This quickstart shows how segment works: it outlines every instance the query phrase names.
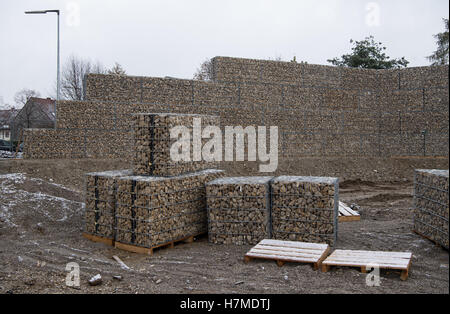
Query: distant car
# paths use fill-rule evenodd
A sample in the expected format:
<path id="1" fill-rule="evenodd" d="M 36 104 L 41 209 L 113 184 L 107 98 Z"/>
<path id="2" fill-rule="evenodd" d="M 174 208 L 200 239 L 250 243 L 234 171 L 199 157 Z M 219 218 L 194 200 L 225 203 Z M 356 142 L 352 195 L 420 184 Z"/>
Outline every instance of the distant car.
<path id="1" fill-rule="evenodd" d="M 0 138 L 0 150 L 11 151 L 11 143 L 9 141 L 1 140 Z"/>

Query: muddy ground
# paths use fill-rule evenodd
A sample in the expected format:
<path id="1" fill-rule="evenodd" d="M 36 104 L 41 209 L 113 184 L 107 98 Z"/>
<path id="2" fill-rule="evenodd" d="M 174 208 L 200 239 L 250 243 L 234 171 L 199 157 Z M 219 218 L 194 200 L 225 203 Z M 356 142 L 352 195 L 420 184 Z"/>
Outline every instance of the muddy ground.
<path id="1" fill-rule="evenodd" d="M 288 263 L 281 268 L 271 261 L 253 261 L 248 264 L 243 264 L 243 256 L 250 246 L 209 245 L 205 236 L 192 243 L 181 243 L 172 248 L 158 249 L 152 257 L 131 253 L 88 241 L 81 236 L 83 225 L 83 173 L 87 171 L 114 169 L 124 166 L 121 162 L 85 161 L 52 162 L 46 161 L 0 161 L 0 293 L 240 293 L 449 293 L 449 252 L 411 232 L 413 222 L 411 213 L 413 184 L 409 171 L 412 166 L 407 165 L 397 181 L 381 179 L 377 177 L 349 175 L 341 179 L 340 199 L 348 204 L 355 203 L 361 207 L 361 221 L 340 223 L 337 248 L 371 250 L 410 251 L 414 254 L 408 280 L 402 282 L 398 271 L 381 271 L 381 282 L 379 287 L 366 286 L 366 275 L 355 268 L 332 268 L 328 273 L 313 270 L 310 265 Z M 81 285 L 78 290 L 65 285 L 66 266 L 71 261 L 80 265 Z M 91 288 L 86 281 L 97 273 L 103 276 L 103 284 Z M 112 259 L 113 254 L 119 256 L 132 270 L 121 269 L 118 263 Z M 117 275 L 123 276 L 122 281 L 112 278 Z M 386 170 L 378 169 L 375 175 Z"/>

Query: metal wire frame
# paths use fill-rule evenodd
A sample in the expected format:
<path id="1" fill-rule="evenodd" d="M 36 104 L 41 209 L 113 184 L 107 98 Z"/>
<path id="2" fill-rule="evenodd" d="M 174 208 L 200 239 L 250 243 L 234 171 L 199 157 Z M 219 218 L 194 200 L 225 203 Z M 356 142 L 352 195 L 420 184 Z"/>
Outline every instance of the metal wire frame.
<path id="1" fill-rule="evenodd" d="M 213 199 L 241 199 L 246 198 L 250 199 L 254 198 L 259 199 L 264 199 L 267 197 L 265 196 L 264 196 L 244 195 L 246 194 L 242 195 L 238 195 L 234 196 L 235 195 L 229 196 L 222 196 L 208 195 L 208 198 Z"/>
<path id="2" fill-rule="evenodd" d="M 416 217 L 415 216 L 414 223 L 419 222 L 417 223 L 422 224 L 443 234 L 447 236 L 448 239 L 449 233 L 448 231 L 445 231 L 437 227 L 424 222 Z"/>
<path id="3" fill-rule="evenodd" d="M 116 211 L 116 202 L 117 182 L 117 178 L 107 178 L 109 179 L 113 179 L 112 185 L 111 183 L 112 188 L 108 187 L 106 191 L 111 192 L 112 199 L 108 200 L 101 200 L 99 197 L 99 190 L 105 191 L 104 189 L 99 189 L 98 182 L 99 176 L 94 175 L 94 199 L 93 199 L 88 196 L 93 194 L 90 192 L 86 193 L 85 198 L 85 205 L 87 202 L 87 200 L 94 200 L 94 206 L 94 210 L 86 208 L 84 212 L 94 211 L 95 216 L 94 221 L 95 227 L 95 231 L 97 235 L 109 236 L 99 232 L 99 227 L 102 226 L 112 230 L 111 238 L 114 239 L 116 238 L 115 232 L 116 218 L 115 219 Z M 103 213 L 107 211 L 109 216 L 113 216 L 113 225 L 105 225 L 98 222 L 102 213 Z M 103 209 L 99 209 L 97 205 L 101 202 L 112 204 L 111 211 L 109 211 Z M 86 175 L 85 177 L 85 181 L 86 191 L 88 188 L 88 180 Z M 86 231 L 87 226 L 85 222 L 84 229 L 86 233 L 87 233 L 94 234 Z"/>
<path id="4" fill-rule="evenodd" d="M 418 182 L 415 182 L 416 186 L 423 186 L 427 188 L 443 192 L 449 194 L 449 190 L 447 190 L 434 186 L 420 182 L 416 181 Z"/>
<path id="5" fill-rule="evenodd" d="M 133 232 L 131 230 L 118 227 L 115 228 L 116 230 L 121 231 L 125 233 L 135 233 L 137 235 L 153 236 L 158 235 L 177 230 L 184 229 L 188 227 L 196 226 L 200 226 L 204 225 L 204 220 L 198 220 L 188 225 L 186 224 L 180 227 L 173 228 L 169 228 L 159 232 L 150 233 L 138 232 L 135 231 Z M 133 243 L 129 243 L 127 244 L 131 244 Z"/>
<path id="6" fill-rule="evenodd" d="M 115 233 L 115 231 L 112 225 L 108 224 L 109 225 L 103 224 L 101 224 L 97 222 L 95 222 L 95 232 L 88 231 L 87 229 L 87 225 L 85 224 L 84 223 L 83 232 L 88 234 L 101 236 L 109 238 L 115 239 L 114 231 Z M 98 227 L 103 227 L 107 229 L 105 230 L 109 230 L 111 231 L 110 234 L 100 232 Z"/>
<path id="7" fill-rule="evenodd" d="M 245 224 L 249 223 L 260 224 L 262 223 L 259 221 L 241 220 L 210 220 L 208 221 L 213 223 L 228 224 Z"/>
<path id="8" fill-rule="evenodd" d="M 211 211 L 215 211 L 213 210 L 220 211 L 259 211 L 268 212 L 268 209 L 266 208 L 262 209 L 258 208 L 246 208 L 236 207 L 222 208 L 218 208 L 214 207 L 216 208 L 210 208 Z"/>
<path id="9" fill-rule="evenodd" d="M 157 195 L 157 196 L 161 195 L 174 194 L 181 192 L 187 192 L 192 191 L 199 190 L 203 192 L 204 190 L 204 189 L 201 185 L 200 187 L 188 188 L 186 188 L 174 191 L 166 192 L 157 192 L 150 194 L 143 193 L 139 193 L 136 186 L 136 191 L 133 192 L 121 190 L 117 190 L 117 192 L 125 193 L 130 194 L 135 194 L 141 196 L 152 196 Z M 136 181 L 134 180 L 130 180 L 130 182 L 132 181 Z"/>
<path id="10" fill-rule="evenodd" d="M 186 225 L 182 227 L 169 229 L 158 233 L 141 233 L 136 231 L 136 222 L 150 222 L 161 221 L 182 216 L 193 214 L 192 212 L 180 214 L 159 220 L 147 221 L 148 220 L 137 219 L 135 209 L 140 208 L 146 209 L 150 211 L 167 206 L 173 205 L 171 206 L 187 203 L 195 203 L 204 200 L 204 197 L 198 199 L 187 201 L 177 202 L 166 204 L 162 206 L 156 207 L 148 207 L 137 205 L 135 203 L 138 196 L 144 196 L 167 195 L 171 195 L 176 194 L 182 192 L 191 192 L 195 190 L 204 190 L 200 187 L 183 189 L 181 190 L 168 192 L 147 194 L 141 193 L 138 192 L 136 183 L 138 182 L 132 179 L 131 184 L 131 192 L 126 191 L 125 194 L 131 195 L 131 204 L 124 204 L 117 200 L 116 206 L 125 206 L 130 208 L 131 213 L 131 217 L 123 217 L 116 214 L 115 217 L 115 235 L 119 231 L 124 232 L 131 233 L 131 240 L 125 244 L 136 245 L 136 236 L 141 235 L 152 236 L 185 228 Z M 131 219 L 131 230 L 122 229 L 118 227 L 118 218 L 127 219 Z M 206 216 L 204 220 L 200 220 L 191 224 L 192 225 L 201 224 L 205 225 L 206 221 Z M 153 244 L 155 246 L 169 242 L 177 239 L 169 239 L 165 242 Z M 151 203 L 151 198 L 148 202 Z"/>
<path id="11" fill-rule="evenodd" d="M 329 245 L 334 246 L 336 242 L 336 237 L 335 233 L 331 234 L 310 233 L 308 233 L 290 232 L 278 231 L 279 230 L 275 231 L 274 229 L 273 233 L 290 234 L 301 236 L 310 236 L 317 237 L 321 238 L 320 242 L 327 242 Z M 284 238 L 276 237 L 281 240 L 285 240 L 285 238 Z"/>
<path id="12" fill-rule="evenodd" d="M 334 211 L 334 208 L 321 208 L 311 207 L 293 206 L 286 206 L 276 205 L 271 208 L 274 209 L 272 208 L 289 209 L 296 209 L 309 210 L 314 211 L 312 210 L 330 211 Z"/>
<path id="13" fill-rule="evenodd" d="M 444 217 L 432 211 L 428 210 L 424 208 L 418 207 L 414 208 L 419 211 L 424 212 L 431 215 L 439 218 L 448 222 L 449 220 L 449 218 Z"/>
<path id="14" fill-rule="evenodd" d="M 423 199 L 437 204 L 444 207 L 448 207 L 449 206 L 448 204 L 444 204 L 440 202 L 424 196 L 422 195 L 417 195 L 416 193 L 415 197 L 419 199 Z"/>
<path id="15" fill-rule="evenodd" d="M 334 209 L 326 208 L 313 208 L 294 206 L 284 206 L 274 205 L 274 200 L 276 196 L 301 197 L 316 200 L 322 199 L 329 200 L 331 197 L 322 197 L 310 195 L 306 195 L 303 193 L 274 193 L 271 191 L 270 201 L 271 199 L 271 232 L 272 238 L 274 233 L 298 234 L 307 235 L 323 236 L 329 238 L 330 236 L 333 237 L 333 243 L 336 243 L 338 236 L 338 223 L 339 189 L 339 183 L 338 181 L 334 183 L 334 188 L 335 190 L 333 198 L 334 198 Z M 334 212 L 334 216 L 332 222 L 329 224 L 333 224 L 333 234 L 324 235 L 318 234 L 307 233 L 285 232 L 274 229 L 273 224 L 274 220 L 278 219 L 275 215 L 274 219 L 274 208 L 278 208 L 293 209 L 298 209 L 325 210 L 329 210 Z M 304 222 L 319 222 L 324 223 L 324 221 L 318 220 Z M 283 220 L 280 217 L 279 220 Z M 290 221 L 289 219 L 285 221 Z"/>
<path id="16" fill-rule="evenodd" d="M 358 94 L 358 111 L 365 111 L 361 108 L 360 101 L 362 92 L 370 91 L 377 97 L 383 92 L 373 87 L 363 88 L 343 88 L 327 81 L 313 82 L 303 77 L 294 83 L 290 82 L 279 83 L 254 81 L 242 82 L 223 80 L 215 81 L 221 85 L 214 88 L 227 91 L 234 91 L 226 94 L 220 93 L 214 95 L 221 98 L 220 104 L 213 105 L 209 103 L 195 102 L 196 95 L 200 95 L 200 99 L 204 99 L 204 94 L 200 86 L 196 88 L 196 83 L 191 80 L 191 105 L 202 108 L 215 108 L 228 107 L 234 104 L 240 104 L 240 93 L 241 85 L 246 86 L 268 86 L 281 87 L 282 94 L 281 99 L 278 105 L 282 106 L 290 103 L 286 101 L 283 92 L 285 88 L 308 88 L 322 90 L 331 90 L 354 91 Z M 92 97 L 96 100 L 103 104 L 109 105 L 114 113 L 112 120 L 115 122 L 112 130 L 117 129 L 117 125 L 123 120 L 119 118 L 130 114 L 118 109 L 123 105 L 129 106 L 135 103 L 142 105 L 160 106 L 162 111 L 167 111 L 167 103 L 159 101 L 148 101 L 148 96 L 144 97 L 145 91 L 153 91 L 155 87 L 150 87 L 144 86 L 144 79 L 142 76 L 137 83 L 133 83 L 134 92 L 127 93 L 126 98 L 128 99 L 124 101 L 124 94 L 122 93 L 116 97 L 111 97 L 111 95 L 107 95 L 106 99 L 118 98 L 123 100 L 110 100 L 98 99 L 101 97 Z M 448 86 L 441 85 L 430 87 L 415 87 L 401 84 L 402 80 L 401 73 L 398 73 L 398 89 L 402 91 L 423 91 L 425 97 L 425 91 L 444 90 L 448 90 Z M 120 77 L 121 84 L 126 84 L 126 79 Z M 178 106 L 185 106 L 185 103 L 179 103 Z M 424 107 L 426 104 L 424 98 L 422 101 Z M 239 85 L 239 91 L 237 90 L 236 85 Z M 84 155 L 88 154 L 85 148 Z M 340 73 L 337 77 L 341 77 Z"/>
<path id="17" fill-rule="evenodd" d="M 326 234 L 321 233 L 317 233 L 299 232 L 295 232 L 287 231 L 275 230 L 272 232 L 276 233 L 291 234 L 306 235 L 317 236 L 331 238 L 335 239 L 334 238 L 334 233 Z"/>
<path id="18" fill-rule="evenodd" d="M 231 223 L 225 221 L 219 221 L 211 220 L 211 211 L 231 210 L 240 211 L 258 211 L 267 212 L 267 215 L 265 225 L 266 232 L 267 237 L 271 238 L 271 227 L 270 198 L 271 184 L 272 180 L 270 180 L 266 183 L 264 183 L 265 187 L 265 196 L 255 195 L 246 195 L 246 194 L 234 196 L 225 196 L 207 195 L 207 199 L 246 199 L 244 198 L 253 199 L 266 199 L 266 208 L 256 209 L 244 209 L 240 207 L 220 208 L 212 208 L 207 204 L 208 228 L 208 241 L 212 243 L 213 241 L 211 235 L 219 234 L 211 231 L 213 223 Z M 220 235 L 225 235 L 234 236 L 239 235 L 246 236 L 250 236 L 253 234 L 246 234 L 224 233 L 220 233 Z M 237 221 L 232 223 L 250 223 L 250 222 L 262 224 L 262 222 L 248 221 Z"/>
<path id="19" fill-rule="evenodd" d="M 172 238 L 156 243 L 149 245 L 136 244 L 136 235 L 152 236 L 156 236 L 161 234 L 168 233 L 178 230 L 186 229 L 190 227 L 197 227 L 195 226 L 203 227 L 204 231 L 197 232 L 193 234 L 186 234 L 182 236 L 185 237 L 194 236 L 207 230 L 207 228 L 204 221 L 199 220 L 189 225 L 184 225 L 181 227 L 168 229 L 160 232 L 148 234 L 149 233 L 132 232 L 129 230 L 123 229 L 116 227 L 116 233 L 118 231 L 126 233 L 131 233 L 132 235 L 131 241 L 126 241 L 115 239 L 121 243 L 132 245 L 136 245 L 142 247 L 149 248 L 167 244 L 173 241 L 176 241 L 180 238 Z M 134 234 L 134 239 L 133 237 Z"/>
<path id="20" fill-rule="evenodd" d="M 231 236 L 255 236 L 255 235 L 255 233 L 228 233 L 212 232 L 208 232 L 208 236 L 209 234 L 214 235 Z M 265 232 L 260 235 L 264 237 L 265 236 Z M 260 236 L 259 234 L 256 234 L 258 236 Z"/>
<path id="21" fill-rule="evenodd" d="M 190 212 L 184 212 L 176 215 L 168 216 L 165 217 L 160 219 L 152 219 L 154 220 L 136 218 L 132 218 L 128 216 L 124 216 L 118 215 L 116 214 L 115 218 L 134 220 L 135 222 L 146 223 L 153 223 L 163 221 L 174 218 L 185 216 L 200 214 L 205 214 L 205 210 L 196 210 L 198 211 Z M 206 215 L 205 215 L 205 219 L 206 219 Z"/>
<path id="22" fill-rule="evenodd" d="M 136 141 L 136 135 L 139 130 L 148 130 L 150 137 L 149 145 L 148 149 L 136 149 L 135 147 L 134 155 L 140 152 L 150 152 L 150 165 L 149 174 L 151 175 L 155 174 L 156 168 L 161 169 L 172 169 L 180 167 L 180 165 L 184 165 L 188 164 L 192 166 L 192 169 L 198 170 L 203 169 L 209 168 L 212 163 L 197 162 L 197 166 L 199 164 L 203 165 L 200 167 L 196 167 L 196 162 L 182 162 L 172 163 L 160 162 L 156 165 L 154 161 L 155 159 L 155 155 L 163 153 L 166 154 L 168 153 L 168 148 L 167 150 L 159 151 L 155 150 L 156 142 L 174 142 L 174 140 L 170 138 L 159 138 L 155 139 L 155 129 L 163 129 L 167 131 L 169 130 L 169 126 L 156 126 L 154 123 L 154 116 L 150 114 L 148 123 L 148 127 L 134 126 L 134 138 Z"/>
<path id="23" fill-rule="evenodd" d="M 157 168 L 158 169 L 167 169 L 169 170 L 178 168 L 184 165 L 190 165 L 191 167 L 185 171 L 183 171 L 184 173 L 188 172 L 199 171 L 209 169 L 219 162 L 214 161 L 214 162 L 192 161 L 180 161 L 182 162 L 172 163 L 168 163 L 158 162 L 157 164 L 154 162 L 151 163 L 151 167 L 154 167 L 152 171 L 154 172 L 149 172 L 145 175 L 150 175 L 159 176 L 159 174 L 154 174 Z M 175 175 L 164 175 L 164 177 L 174 177 L 179 175 L 177 174 L 173 174 Z"/>
<path id="24" fill-rule="evenodd" d="M 135 208 L 139 208 L 146 209 L 149 211 L 151 211 L 167 207 L 184 204 L 190 203 L 194 203 L 202 201 L 204 201 L 204 198 L 200 198 L 193 200 L 183 201 L 171 203 L 167 203 L 158 207 L 150 207 L 138 205 L 133 204 L 133 205 L 126 204 L 117 202 L 116 204 L 120 206 L 124 206 L 128 207 L 132 206 Z"/>
<path id="25" fill-rule="evenodd" d="M 416 187 L 423 186 L 427 188 L 447 193 L 447 194 L 450 192 L 443 189 L 420 182 L 419 178 L 420 174 L 417 172 L 415 172 L 414 177 L 414 187 L 415 185 L 414 194 L 414 208 L 419 211 L 432 215 L 447 222 L 448 224 L 448 218 L 443 217 L 431 211 L 419 206 L 418 201 L 420 199 L 424 199 L 432 202 L 444 207 L 448 208 L 448 204 L 443 204 L 438 201 L 425 197 L 417 193 L 418 192 Z M 416 223 L 424 225 L 444 235 L 448 238 L 449 234 L 448 231 L 445 231 L 437 227 L 423 221 L 416 216 L 415 214 L 413 218 L 414 222 L 414 226 Z"/>
<path id="26" fill-rule="evenodd" d="M 306 223 L 315 222 L 319 222 L 323 224 L 334 224 L 334 221 L 329 221 L 317 219 L 290 219 L 284 218 L 272 217 L 272 221 L 280 221 L 297 222 L 302 222 Z"/>

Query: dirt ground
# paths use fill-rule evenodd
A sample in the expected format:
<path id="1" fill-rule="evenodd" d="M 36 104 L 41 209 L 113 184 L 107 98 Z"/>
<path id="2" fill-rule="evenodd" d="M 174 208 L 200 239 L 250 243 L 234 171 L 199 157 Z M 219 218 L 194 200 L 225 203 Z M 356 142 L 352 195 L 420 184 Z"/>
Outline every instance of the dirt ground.
<path id="1" fill-rule="evenodd" d="M 411 167 L 416 167 L 418 162 L 404 166 L 405 170 L 398 175 L 399 180 L 392 181 L 387 173 L 384 180 L 377 177 L 355 175 L 341 176 L 340 199 L 348 204 L 357 203 L 361 208 L 361 221 L 340 223 L 336 248 L 370 250 L 410 251 L 414 254 L 408 280 L 402 282 L 398 271 L 381 271 L 381 282 L 379 287 L 366 286 L 366 275 L 355 268 L 332 268 L 328 273 L 313 270 L 310 265 L 289 263 L 280 268 L 273 261 L 253 261 L 247 264 L 243 264 L 243 256 L 250 246 L 209 245 L 206 237 L 200 238 L 193 243 L 180 243 L 174 247 L 157 250 L 153 256 L 140 255 L 112 248 L 103 244 L 90 242 L 82 237 L 84 204 L 83 187 L 83 174 L 88 171 L 116 169 L 125 165 L 120 162 L 92 161 L 24 161 L 0 160 L 0 293 L 196 293 L 319 293 L 449 293 L 449 252 L 411 232 L 412 224 L 411 208 L 413 204 Z M 71 261 L 80 265 L 81 286 L 77 289 L 66 286 L 65 281 L 67 275 L 66 266 Z M 101 274 L 104 282 L 98 286 L 90 286 L 87 280 L 97 274 Z M 125 270 L 113 259 L 113 255 L 119 256 L 131 269 Z M 448 160 L 444 160 L 439 162 L 448 168 Z M 118 275 L 123 276 L 121 281 L 112 278 Z M 378 168 L 374 175 L 387 170 Z"/>

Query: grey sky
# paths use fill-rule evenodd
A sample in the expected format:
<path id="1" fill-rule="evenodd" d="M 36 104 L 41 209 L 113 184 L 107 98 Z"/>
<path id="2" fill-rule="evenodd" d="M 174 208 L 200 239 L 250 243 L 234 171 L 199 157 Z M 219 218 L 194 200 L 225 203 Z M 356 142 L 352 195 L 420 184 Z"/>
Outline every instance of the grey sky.
<path id="1" fill-rule="evenodd" d="M 62 10 L 61 21 L 61 64 L 72 54 L 97 61 L 110 68 L 117 60 L 130 75 L 191 78 L 201 62 L 215 56 L 227 56 L 264 59 L 280 57 L 284 60 L 291 60 L 295 54 L 297 61 L 306 61 L 313 64 L 327 64 L 326 60 L 350 52 L 350 38 L 359 40 L 370 34 L 387 46 L 387 53 L 392 59 L 404 56 L 411 62 L 409 66 L 429 65 L 425 57 L 433 52 L 436 46 L 432 35 L 443 31 L 442 17 L 448 18 L 449 5 L 447 0 L 382 0 L 378 1 L 346 0 L 194 0 L 187 1 L 170 0 L 0 0 L 0 102 L 13 104 L 14 93 L 23 88 L 35 89 L 45 96 L 52 94 L 56 75 L 56 14 L 24 15 L 25 10 L 58 9 Z M 379 7 L 379 24 L 373 19 Z"/>

